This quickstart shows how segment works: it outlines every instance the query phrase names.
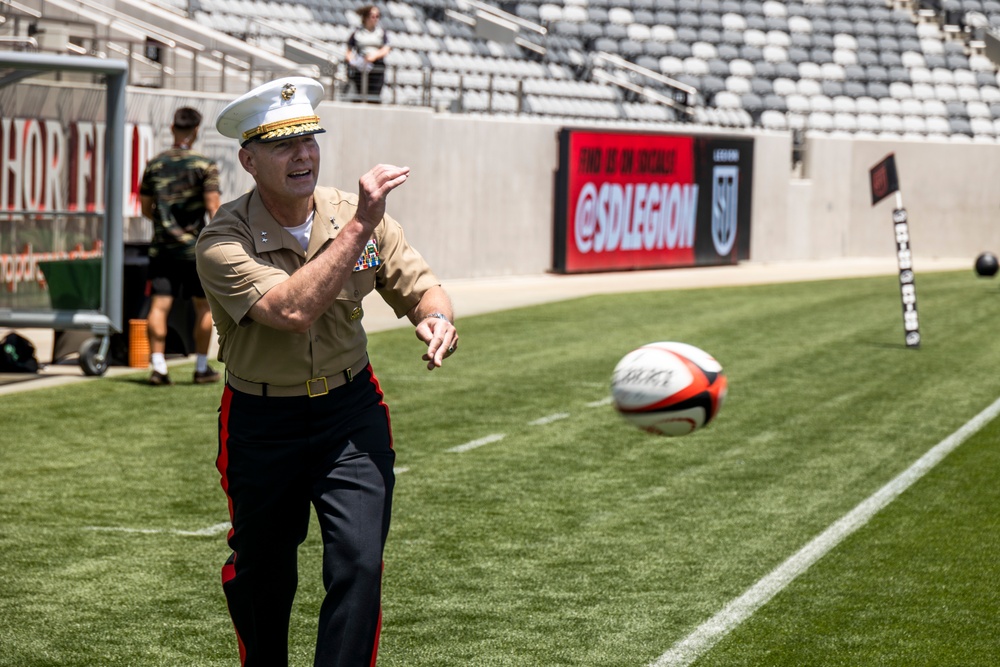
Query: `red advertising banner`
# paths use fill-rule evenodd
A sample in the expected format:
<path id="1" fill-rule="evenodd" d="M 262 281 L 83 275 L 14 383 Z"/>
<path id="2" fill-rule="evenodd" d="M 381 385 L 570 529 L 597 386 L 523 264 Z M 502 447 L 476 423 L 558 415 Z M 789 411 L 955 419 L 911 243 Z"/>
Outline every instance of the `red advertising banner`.
<path id="1" fill-rule="evenodd" d="M 749 219 L 749 173 L 752 167 L 752 140 L 720 137 L 703 138 L 681 135 L 657 135 L 576 130 L 563 130 L 560 137 L 560 169 L 557 176 L 554 269 L 568 273 L 733 263 L 747 254 Z M 736 244 L 740 229 L 746 241 Z"/>

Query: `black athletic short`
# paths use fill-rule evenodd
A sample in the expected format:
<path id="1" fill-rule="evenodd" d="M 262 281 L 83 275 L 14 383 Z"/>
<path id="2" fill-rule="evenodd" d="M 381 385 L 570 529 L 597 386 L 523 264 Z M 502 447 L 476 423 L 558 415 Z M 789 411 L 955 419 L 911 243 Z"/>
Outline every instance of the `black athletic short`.
<path id="1" fill-rule="evenodd" d="M 171 296 L 175 298 L 205 298 L 205 293 L 196 270 L 196 262 L 192 261 L 175 260 L 151 256 L 148 275 L 150 296 Z"/>

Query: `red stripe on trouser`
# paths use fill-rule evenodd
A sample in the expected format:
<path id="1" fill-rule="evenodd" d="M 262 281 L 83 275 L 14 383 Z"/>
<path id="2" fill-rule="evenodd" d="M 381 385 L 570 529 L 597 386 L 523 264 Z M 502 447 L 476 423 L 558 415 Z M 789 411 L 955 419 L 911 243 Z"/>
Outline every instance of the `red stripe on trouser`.
<path id="1" fill-rule="evenodd" d="M 394 446 L 393 435 L 390 416 L 388 407 L 384 401 L 384 394 L 381 389 L 378 381 L 370 364 L 366 367 L 370 374 L 370 381 L 374 386 L 379 398 L 379 404 L 385 411 L 386 418 L 389 434 L 389 445 L 391 449 Z"/>
<path id="2" fill-rule="evenodd" d="M 219 424 L 219 453 L 215 464 L 221 475 L 221 486 L 226 494 L 231 522 L 233 522 L 233 505 L 228 493 L 229 486 L 228 471 L 229 454 L 228 449 L 230 408 L 232 397 L 232 391 L 227 385 L 223 393 L 220 411 Z M 237 555 L 234 551 L 232 556 L 228 559 L 222 570 L 222 582 L 223 586 L 234 578 L 236 573 L 235 563 Z M 246 652 L 245 645 L 234 624 L 237 637 L 240 661 L 241 665 L 245 664 Z M 229 539 L 233 536 L 234 529 L 229 530 Z"/>
<path id="3" fill-rule="evenodd" d="M 369 363 L 368 369 L 370 373 L 371 382 L 374 386 L 379 398 L 379 404 L 385 411 L 387 424 L 389 428 L 389 436 L 390 448 L 393 448 L 393 436 L 388 406 L 384 403 L 384 396 L 379 383 L 370 364 Z M 381 604 L 380 606 L 370 667 L 375 667 L 377 659 L 377 654 L 383 618 Z M 384 560 L 381 566 L 384 574 Z"/>
<path id="4" fill-rule="evenodd" d="M 370 664 L 370 667 L 376 667 L 378 649 L 382 624 L 383 615 L 381 605 L 380 605 L 372 652 L 372 656 Z M 383 560 L 382 565 L 383 576 L 384 574 L 385 564 Z M 380 593 L 381 591 L 381 583 L 380 585 Z"/>

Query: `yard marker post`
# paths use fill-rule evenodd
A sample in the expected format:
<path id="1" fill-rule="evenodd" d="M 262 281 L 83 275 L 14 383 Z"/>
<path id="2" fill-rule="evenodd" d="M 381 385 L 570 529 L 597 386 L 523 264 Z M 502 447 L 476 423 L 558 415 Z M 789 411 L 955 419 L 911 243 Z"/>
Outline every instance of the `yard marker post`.
<path id="1" fill-rule="evenodd" d="M 896 207 L 892 214 L 896 244 L 896 250 L 899 273 L 900 294 L 902 306 L 905 343 L 907 348 L 919 348 L 921 340 L 919 325 L 911 247 L 907 213 L 903 206 L 893 152 L 870 169 L 870 181 L 873 206 L 889 195 L 895 193 Z"/>

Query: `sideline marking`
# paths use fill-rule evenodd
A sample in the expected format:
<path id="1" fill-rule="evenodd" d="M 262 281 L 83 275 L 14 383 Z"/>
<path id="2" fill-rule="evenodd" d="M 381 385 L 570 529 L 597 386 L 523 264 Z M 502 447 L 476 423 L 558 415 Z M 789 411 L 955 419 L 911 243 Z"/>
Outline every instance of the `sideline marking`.
<path id="1" fill-rule="evenodd" d="M 502 440 L 505 436 L 505 434 L 492 434 L 482 438 L 460 445 L 451 448 L 445 451 L 447 452 L 458 453 L 464 452 L 495 442 Z"/>
<path id="2" fill-rule="evenodd" d="M 894 500 L 946 457 L 967 439 L 1000 413 L 1000 398 L 956 431 L 929 450 L 919 459 L 903 472 L 861 503 L 736 599 L 732 600 L 719 612 L 653 662 L 649 667 L 680 667 L 689 665 L 719 642 L 722 638 L 754 613 L 796 578 L 850 535 L 863 526 L 876 514 Z"/>
<path id="3" fill-rule="evenodd" d="M 90 526 L 83 528 L 86 530 L 100 532 L 119 532 L 135 534 L 170 534 L 186 536 L 212 536 L 226 532 L 232 527 L 229 521 L 217 524 L 201 529 L 191 531 L 187 530 L 171 529 L 147 529 L 120 527 L 110 527 Z"/>
<path id="4" fill-rule="evenodd" d="M 556 413 L 528 422 L 528 425 L 533 426 L 537 426 L 544 425 L 568 418 L 572 415 L 568 413 Z"/>
<path id="5" fill-rule="evenodd" d="M 587 403 L 585 405 L 592 408 L 599 407 L 607 405 L 611 405 L 613 402 L 613 397 L 608 396 L 600 400 Z"/>

